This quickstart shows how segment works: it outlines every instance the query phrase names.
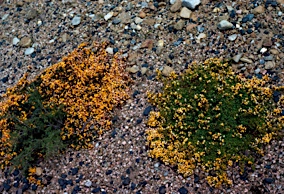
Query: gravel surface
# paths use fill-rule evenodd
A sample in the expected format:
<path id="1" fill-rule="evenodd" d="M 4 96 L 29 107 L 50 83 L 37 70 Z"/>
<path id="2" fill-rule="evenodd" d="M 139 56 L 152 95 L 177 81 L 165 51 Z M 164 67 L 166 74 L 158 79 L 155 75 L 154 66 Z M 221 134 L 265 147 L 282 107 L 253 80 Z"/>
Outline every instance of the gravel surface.
<path id="1" fill-rule="evenodd" d="M 272 141 L 265 151 L 265 156 L 256 161 L 255 171 L 247 169 L 241 177 L 236 166 L 228 170 L 229 177 L 234 181 L 230 188 L 224 187 L 217 189 L 209 187 L 204 178 L 205 174 L 196 169 L 195 174 L 185 179 L 175 172 L 175 168 L 163 164 L 147 156 L 147 147 L 145 143 L 145 134 L 148 111 L 151 108 L 146 98 L 146 91 L 155 91 L 160 85 L 155 79 L 155 69 L 161 69 L 166 77 L 171 69 L 181 73 L 193 61 L 201 62 L 210 57 L 232 58 L 234 62 L 233 66 L 236 72 L 260 77 L 268 73 L 278 85 L 283 85 L 284 39 L 284 0 L 223 1 L 219 0 L 214 1 L 208 0 L 194 1 L 197 5 L 194 10 L 185 7 L 188 3 L 171 0 L 135 0 L 131 1 L 121 0 L 16 0 L 0 0 L 0 94 L 17 82 L 26 71 L 32 77 L 47 67 L 59 61 L 82 42 L 100 41 L 107 40 L 111 43 L 107 51 L 111 54 L 121 50 L 128 58 L 129 70 L 135 83 L 131 87 L 133 94 L 124 106 L 117 110 L 113 129 L 107 132 L 96 141 L 94 149 L 77 151 L 68 150 L 66 154 L 41 163 L 39 167 L 43 172 L 39 175 L 47 186 L 42 188 L 30 185 L 16 172 L 12 174 L 0 172 L 0 193 L 142 193 L 257 193 L 284 193 L 284 140 Z"/>

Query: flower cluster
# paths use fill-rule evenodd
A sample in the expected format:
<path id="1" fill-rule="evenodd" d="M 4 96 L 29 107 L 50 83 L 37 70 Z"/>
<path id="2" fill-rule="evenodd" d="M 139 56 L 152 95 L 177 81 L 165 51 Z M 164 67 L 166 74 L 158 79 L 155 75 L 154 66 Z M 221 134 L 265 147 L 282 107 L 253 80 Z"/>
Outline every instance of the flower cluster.
<path id="1" fill-rule="evenodd" d="M 95 138 L 111 127 L 111 111 L 116 107 L 121 105 L 129 96 L 128 87 L 130 83 L 129 77 L 125 70 L 125 61 L 118 52 L 114 55 L 110 55 L 106 53 L 107 43 L 88 45 L 87 43 L 83 43 L 69 55 L 63 58 L 61 62 L 53 65 L 45 70 L 38 76 L 32 80 L 28 80 L 26 75 L 12 88 L 8 89 L 5 95 L 1 96 L 0 107 L 0 164 L 2 169 L 6 166 L 11 164 L 11 160 L 19 155 L 24 148 L 19 146 L 28 145 L 23 142 L 17 146 L 17 152 L 14 152 L 18 137 L 25 132 L 17 126 L 24 126 L 27 130 L 25 131 L 26 135 L 39 138 L 43 135 L 34 133 L 38 133 L 37 130 L 59 130 L 58 135 L 59 139 L 74 149 L 87 148 L 92 147 L 92 143 Z M 33 150 L 33 156 L 41 158 L 46 153 L 39 150 Z M 42 121 L 43 126 L 36 126 L 36 123 L 30 122 L 35 120 L 34 115 L 39 117 L 36 121 Z M 58 116 L 59 106 L 66 115 Z M 56 120 L 55 124 L 50 121 Z M 53 146 L 50 143 L 46 146 Z M 38 101 L 41 102 L 39 107 Z M 55 119 L 48 117 L 56 117 Z M 48 139 L 52 142 L 52 138 Z"/>
<path id="2" fill-rule="evenodd" d="M 223 184 L 232 184 L 225 172 L 229 166 L 232 166 L 234 162 L 241 166 L 253 164 L 255 154 L 248 155 L 244 153 L 248 150 L 255 151 L 261 154 L 263 145 L 269 143 L 283 127 L 283 117 L 280 109 L 275 108 L 277 105 L 272 101 L 273 90 L 280 89 L 276 87 L 272 88 L 268 86 L 269 77 L 265 76 L 261 79 L 255 78 L 247 79 L 241 75 L 235 75 L 228 63 L 222 62 L 217 59 L 210 59 L 201 64 L 193 63 L 191 67 L 182 75 L 173 75 L 169 78 L 163 79 L 164 86 L 162 92 L 158 93 L 152 93 L 148 92 L 148 98 L 151 103 L 158 108 L 159 112 L 151 112 L 148 122 L 147 139 L 150 149 L 149 156 L 160 159 L 166 164 L 176 165 L 179 173 L 185 176 L 192 175 L 194 168 L 200 168 L 209 174 L 207 180 L 210 185 L 218 187 Z"/>

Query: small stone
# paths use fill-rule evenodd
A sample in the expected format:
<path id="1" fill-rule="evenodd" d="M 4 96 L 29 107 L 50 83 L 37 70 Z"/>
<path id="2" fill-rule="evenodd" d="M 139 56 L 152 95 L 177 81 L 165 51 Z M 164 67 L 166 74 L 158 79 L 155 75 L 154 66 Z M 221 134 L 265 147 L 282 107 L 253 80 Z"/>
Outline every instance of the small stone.
<path id="1" fill-rule="evenodd" d="M 122 183 L 125 187 L 126 186 L 130 184 L 130 179 L 131 178 L 128 177 L 124 178 Z"/>
<path id="2" fill-rule="evenodd" d="M 3 21 L 7 19 L 9 15 L 10 14 L 4 14 L 2 17 L 2 19 Z"/>
<path id="3" fill-rule="evenodd" d="M 62 38 L 62 42 L 65 43 L 67 41 L 68 35 L 67 33 L 64 33 L 61 38 Z"/>
<path id="4" fill-rule="evenodd" d="M 186 7 L 190 9 L 194 9 L 202 2 L 199 0 L 182 0 L 182 6 Z"/>
<path id="5" fill-rule="evenodd" d="M 163 40 L 159 40 L 156 45 L 159 47 L 164 47 L 164 41 Z"/>
<path id="6" fill-rule="evenodd" d="M 31 20 L 37 17 L 39 13 L 36 9 L 31 9 L 27 12 L 26 17 L 26 19 Z"/>
<path id="7" fill-rule="evenodd" d="M 113 16 L 114 12 L 110 12 L 104 16 L 104 19 L 107 21 L 108 20 Z"/>
<path id="8" fill-rule="evenodd" d="M 142 67 L 141 70 L 141 74 L 144 75 L 147 73 L 148 69 L 146 67 Z"/>
<path id="9" fill-rule="evenodd" d="M 181 18 L 184 18 L 189 19 L 191 16 L 192 11 L 185 7 L 184 6 L 181 10 L 180 15 Z"/>
<path id="10" fill-rule="evenodd" d="M 252 20 L 254 16 L 254 14 L 250 14 L 246 15 L 246 16 L 242 18 L 242 22 L 245 23 Z"/>
<path id="11" fill-rule="evenodd" d="M 272 178 L 266 178 L 262 181 L 265 183 L 270 184 L 274 182 L 275 180 Z"/>
<path id="12" fill-rule="evenodd" d="M 205 33 L 201 33 L 197 36 L 196 40 L 197 38 L 197 43 L 200 43 L 201 41 L 201 39 L 203 39 L 207 37 Z"/>
<path id="13" fill-rule="evenodd" d="M 248 63 L 252 64 L 253 62 L 253 61 L 247 58 L 243 57 L 239 59 L 241 60 L 240 61 L 247 63 Z"/>
<path id="14" fill-rule="evenodd" d="M 256 68 L 254 72 L 256 73 L 254 74 L 259 74 L 261 70 L 258 68 L 257 69 Z"/>
<path id="15" fill-rule="evenodd" d="M 72 19 L 71 23 L 74 27 L 75 26 L 79 25 L 81 21 L 81 17 L 77 16 L 76 16 Z"/>
<path id="16" fill-rule="evenodd" d="M 32 42 L 31 38 L 30 38 L 26 36 L 24 37 L 20 40 L 19 45 L 21 47 L 27 47 L 31 46 Z"/>
<path id="17" fill-rule="evenodd" d="M 154 166 L 156 168 L 158 168 L 160 165 L 160 163 L 155 163 Z"/>
<path id="18" fill-rule="evenodd" d="M 107 53 L 112 54 L 113 54 L 113 48 L 109 47 L 107 47 L 106 50 Z"/>
<path id="19" fill-rule="evenodd" d="M 273 60 L 273 56 L 271 55 L 267 56 L 265 56 L 264 59 L 266 61 L 272 61 Z"/>
<path id="20" fill-rule="evenodd" d="M 152 106 L 149 106 L 146 108 L 145 109 L 143 112 L 143 116 L 148 116 L 152 108 Z"/>
<path id="21" fill-rule="evenodd" d="M 111 170 L 107 170 L 106 173 L 106 175 L 110 175 L 113 171 Z"/>
<path id="22" fill-rule="evenodd" d="M 140 11 L 138 16 L 143 19 L 144 18 L 146 17 L 146 13 L 142 11 Z"/>
<path id="23" fill-rule="evenodd" d="M 266 47 L 271 47 L 273 43 L 272 42 L 270 38 L 265 38 L 263 41 L 262 45 Z"/>
<path id="24" fill-rule="evenodd" d="M 143 22 L 143 21 L 144 20 L 139 17 L 135 17 L 134 22 L 137 24 L 139 24 Z"/>
<path id="25" fill-rule="evenodd" d="M 278 53 L 280 52 L 276 49 L 272 49 L 270 50 L 271 54 L 276 55 L 280 54 Z"/>
<path id="26" fill-rule="evenodd" d="M 186 31 L 188 32 L 191 32 L 193 28 L 194 29 L 196 26 L 197 28 L 197 24 L 190 23 L 190 25 L 189 23 L 186 27 Z"/>
<path id="27" fill-rule="evenodd" d="M 170 73 L 174 72 L 174 69 L 172 67 L 168 66 L 164 66 L 162 72 L 163 75 L 167 77 L 171 74 Z"/>
<path id="28" fill-rule="evenodd" d="M 126 68 L 126 72 L 127 71 L 134 74 L 138 72 L 139 71 L 139 67 L 136 65 L 134 65 L 130 68 Z"/>
<path id="29" fill-rule="evenodd" d="M 263 48 L 260 50 L 260 54 L 261 52 L 262 54 L 266 52 L 267 50 L 267 48 Z"/>
<path id="30" fill-rule="evenodd" d="M 154 40 L 152 39 L 147 39 L 142 43 L 140 48 L 147 48 L 151 50 L 153 48 Z"/>
<path id="31" fill-rule="evenodd" d="M 175 29 L 178 30 L 182 30 L 185 25 L 185 21 L 183 20 L 179 20 L 174 26 Z"/>
<path id="32" fill-rule="evenodd" d="M 166 194 L 166 187 L 164 186 L 160 186 L 159 189 L 159 194 Z"/>
<path id="33" fill-rule="evenodd" d="M 264 6 L 261 5 L 257 7 L 252 10 L 252 13 L 255 14 L 261 14 L 265 12 L 265 10 Z"/>
<path id="34" fill-rule="evenodd" d="M 92 181 L 88 180 L 86 180 L 85 185 L 87 187 L 91 187 L 92 185 Z"/>
<path id="35" fill-rule="evenodd" d="M 21 40 L 16 37 L 14 37 L 12 43 L 13 45 L 17 45 L 20 41 Z"/>
<path id="36" fill-rule="evenodd" d="M 188 194 L 188 190 L 184 187 L 182 187 L 177 191 L 181 194 Z"/>
<path id="37" fill-rule="evenodd" d="M 238 54 L 233 57 L 234 62 L 238 63 L 243 54 L 241 53 L 242 54 Z"/>
<path id="38" fill-rule="evenodd" d="M 31 54 L 34 52 L 34 48 L 30 47 L 32 48 L 28 48 L 26 49 L 24 54 L 26 55 L 30 55 Z"/>
<path id="39" fill-rule="evenodd" d="M 231 41 L 235 41 L 238 35 L 237 34 L 233 34 L 231 35 L 227 38 Z"/>
<path id="40" fill-rule="evenodd" d="M 171 6 L 170 11 L 173 12 L 177 12 L 179 9 L 180 11 L 180 9 L 182 6 L 182 0 L 176 0 L 174 4 Z"/>
<path id="41" fill-rule="evenodd" d="M 275 67 L 275 63 L 272 61 L 267 61 L 265 64 L 265 69 L 268 70 L 273 69 Z"/>
<path id="42" fill-rule="evenodd" d="M 232 29 L 233 26 L 234 25 L 226 20 L 222 20 L 217 26 L 220 30 L 225 30 Z"/>
<path id="43" fill-rule="evenodd" d="M 36 167 L 36 172 L 34 173 L 38 176 L 41 176 L 43 172 L 42 168 L 40 167 Z"/>

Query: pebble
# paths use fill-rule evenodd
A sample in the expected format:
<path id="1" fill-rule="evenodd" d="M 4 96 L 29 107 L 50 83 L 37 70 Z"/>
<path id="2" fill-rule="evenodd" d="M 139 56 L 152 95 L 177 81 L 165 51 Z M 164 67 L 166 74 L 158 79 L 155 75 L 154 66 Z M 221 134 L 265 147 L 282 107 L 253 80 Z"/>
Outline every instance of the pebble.
<path id="1" fill-rule="evenodd" d="M 23 48 L 30 47 L 31 46 L 32 42 L 31 38 L 30 38 L 26 36 L 24 37 L 20 40 L 19 45 L 21 47 L 25 47 Z"/>
<path id="2" fill-rule="evenodd" d="M 167 78 L 169 76 L 171 72 L 174 72 L 174 69 L 172 67 L 168 66 L 164 66 L 162 71 L 162 75 L 166 76 Z"/>
<path id="3" fill-rule="evenodd" d="M 143 21 L 144 20 L 139 17 L 135 17 L 134 22 L 137 24 L 139 24 L 143 22 Z"/>
<path id="4" fill-rule="evenodd" d="M 201 39 L 203 39 L 207 37 L 205 33 L 201 33 L 196 37 L 197 43 L 200 43 L 201 41 Z"/>
<path id="5" fill-rule="evenodd" d="M 131 178 L 127 177 L 123 179 L 122 183 L 125 187 L 126 186 L 130 184 L 130 179 Z"/>
<path id="6" fill-rule="evenodd" d="M 5 14 L 2 16 L 2 20 L 6 20 L 8 18 L 9 14 Z"/>
<path id="7" fill-rule="evenodd" d="M 241 58 L 243 54 L 241 53 L 242 54 L 238 54 L 233 57 L 233 59 L 237 64 Z"/>
<path id="8" fill-rule="evenodd" d="M 265 56 L 264 59 L 266 61 L 272 61 L 273 60 L 273 56 L 271 55 L 267 56 Z"/>
<path id="9" fill-rule="evenodd" d="M 242 23 L 245 23 L 252 20 L 254 18 L 254 14 L 250 14 L 246 15 L 246 16 L 242 18 Z"/>
<path id="10" fill-rule="evenodd" d="M 267 48 L 263 48 L 260 50 L 260 54 L 261 52 L 262 54 L 266 52 L 267 50 Z"/>
<path id="11" fill-rule="evenodd" d="M 257 69 L 256 68 L 254 72 L 256 73 L 254 74 L 259 74 L 261 70 L 258 68 Z"/>
<path id="12" fill-rule="evenodd" d="M 85 185 L 87 187 L 91 187 L 92 183 L 92 181 L 88 180 L 86 180 Z"/>
<path id="13" fill-rule="evenodd" d="M 182 187 L 177 191 L 181 194 L 188 194 L 188 190 L 184 187 Z"/>
<path id="14" fill-rule="evenodd" d="M 164 186 L 160 186 L 159 189 L 159 194 L 166 194 L 166 187 Z"/>
<path id="15" fill-rule="evenodd" d="M 12 41 L 13 46 L 14 45 L 17 45 L 20 41 L 21 40 L 16 37 L 14 37 Z"/>
<path id="16" fill-rule="evenodd" d="M 202 2 L 199 0 L 182 0 L 182 6 L 186 7 L 190 9 L 194 9 Z"/>
<path id="17" fill-rule="evenodd" d="M 153 106 L 149 106 L 146 108 L 145 109 L 143 112 L 143 116 L 148 116 L 151 111 L 152 107 Z"/>
<path id="18" fill-rule="evenodd" d="M 221 30 L 225 30 L 232 29 L 234 25 L 228 21 L 227 20 L 223 20 L 216 26 Z"/>
<path id="19" fill-rule="evenodd" d="M 231 35 L 227 38 L 231 41 L 235 41 L 238 35 L 237 34 L 233 34 Z"/>
<path id="20" fill-rule="evenodd" d="M 175 29 L 178 30 L 182 30 L 185 25 L 185 21 L 183 20 L 179 20 L 174 26 Z"/>
<path id="21" fill-rule="evenodd" d="M 43 172 L 43 169 L 40 167 L 36 167 L 36 172 L 34 173 L 38 176 L 41 176 Z"/>
<path id="22" fill-rule="evenodd" d="M 257 7 L 252 10 L 252 13 L 255 14 L 261 14 L 265 12 L 265 10 L 264 6 L 261 5 Z"/>
<path id="23" fill-rule="evenodd" d="M 267 61 L 265 64 L 265 69 L 268 70 L 273 69 L 275 67 L 275 63 L 272 61 Z"/>
<path id="24" fill-rule="evenodd" d="M 171 12 L 177 12 L 179 9 L 180 11 L 180 9 L 182 6 L 182 0 L 176 0 L 174 4 L 173 3 L 170 9 Z"/>
<path id="25" fill-rule="evenodd" d="M 148 69 L 146 67 L 142 67 L 141 70 L 141 74 L 144 75 L 147 73 Z"/>
<path id="26" fill-rule="evenodd" d="M 26 55 L 30 55 L 31 54 L 35 51 L 34 48 L 31 47 L 26 49 L 24 54 Z"/>
<path id="27" fill-rule="evenodd" d="M 180 15 L 181 18 L 189 19 L 191 17 L 192 11 L 185 7 L 184 6 L 181 10 Z"/>
<path id="28" fill-rule="evenodd" d="M 112 17 L 114 13 L 115 12 L 110 12 L 104 16 L 104 18 L 106 21 L 110 19 L 111 17 L 112 19 Z"/>
<path id="29" fill-rule="evenodd" d="M 72 19 L 71 24 L 74 26 L 76 26 L 80 24 L 81 22 L 81 17 L 80 16 L 76 16 Z"/>
<path id="30" fill-rule="evenodd" d="M 156 168 L 158 168 L 160 165 L 160 163 L 155 163 L 154 166 Z"/>
<path id="31" fill-rule="evenodd" d="M 265 183 L 270 184 L 274 182 L 275 180 L 272 178 L 266 178 L 262 181 Z"/>
<path id="32" fill-rule="evenodd" d="M 126 68 L 126 72 L 127 71 L 134 74 L 135 72 L 136 74 L 139 70 L 139 67 L 136 65 L 134 65 L 130 68 Z"/>
<path id="33" fill-rule="evenodd" d="M 241 59 L 240 57 L 240 61 L 247 63 L 248 63 L 252 64 L 253 62 L 253 61 L 247 58 L 242 57 Z"/>
<path id="34" fill-rule="evenodd" d="M 113 48 L 109 47 L 107 47 L 106 50 L 107 53 L 112 54 L 113 54 Z"/>

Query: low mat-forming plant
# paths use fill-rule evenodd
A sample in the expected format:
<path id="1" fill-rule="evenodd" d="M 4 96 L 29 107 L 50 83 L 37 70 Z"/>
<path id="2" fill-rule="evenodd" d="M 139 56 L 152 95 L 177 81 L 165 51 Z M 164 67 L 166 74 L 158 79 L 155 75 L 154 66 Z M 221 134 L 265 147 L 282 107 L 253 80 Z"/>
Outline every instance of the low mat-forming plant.
<path id="1" fill-rule="evenodd" d="M 263 146 L 271 141 L 283 127 L 283 122 L 284 118 L 281 114 L 281 109 L 274 103 L 272 97 L 274 90 L 280 90 L 283 88 L 269 87 L 269 77 L 265 76 L 261 79 L 255 78 L 247 79 L 240 75 L 235 75 L 228 64 L 217 59 L 210 59 L 201 64 L 194 63 L 184 74 L 179 76 L 172 72 L 171 77 L 163 79 L 164 86 L 161 93 L 148 93 L 149 101 L 159 110 L 151 112 L 148 122 L 147 139 L 150 149 L 149 156 L 160 159 L 166 164 L 177 166 L 178 172 L 182 174 L 186 177 L 192 174 L 195 168 L 199 168 L 207 173 L 207 181 L 212 186 L 218 187 L 224 184 L 232 184 L 232 180 L 227 177 L 226 170 L 235 163 L 239 165 L 243 171 L 245 165 L 252 165 L 256 155 L 263 154 Z M 279 107 L 284 105 L 281 97 Z"/>
<path id="2" fill-rule="evenodd" d="M 93 140 L 104 131 L 111 127 L 111 112 L 115 106 L 119 106 L 129 97 L 128 90 L 128 85 L 130 80 L 125 70 L 125 60 L 119 56 L 120 52 L 114 55 L 108 55 L 105 50 L 107 43 L 98 44 L 94 43 L 91 47 L 85 43 L 82 44 L 60 62 L 44 70 L 40 75 L 29 81 L 26 74 L 13 88 L 8 89 L 6 93 L 0 98 L 0 164 L 2 169 L 7 166 L 14 165 L 14 167 L 21 168 L 27 173 L 29 167 L 32 172 L 34 170 L 30 167 L 36 164 L 39 159 L 56 154 L 60 151 L 68 146 L 75 149 L 86 148 L 91 148 Z"/>

